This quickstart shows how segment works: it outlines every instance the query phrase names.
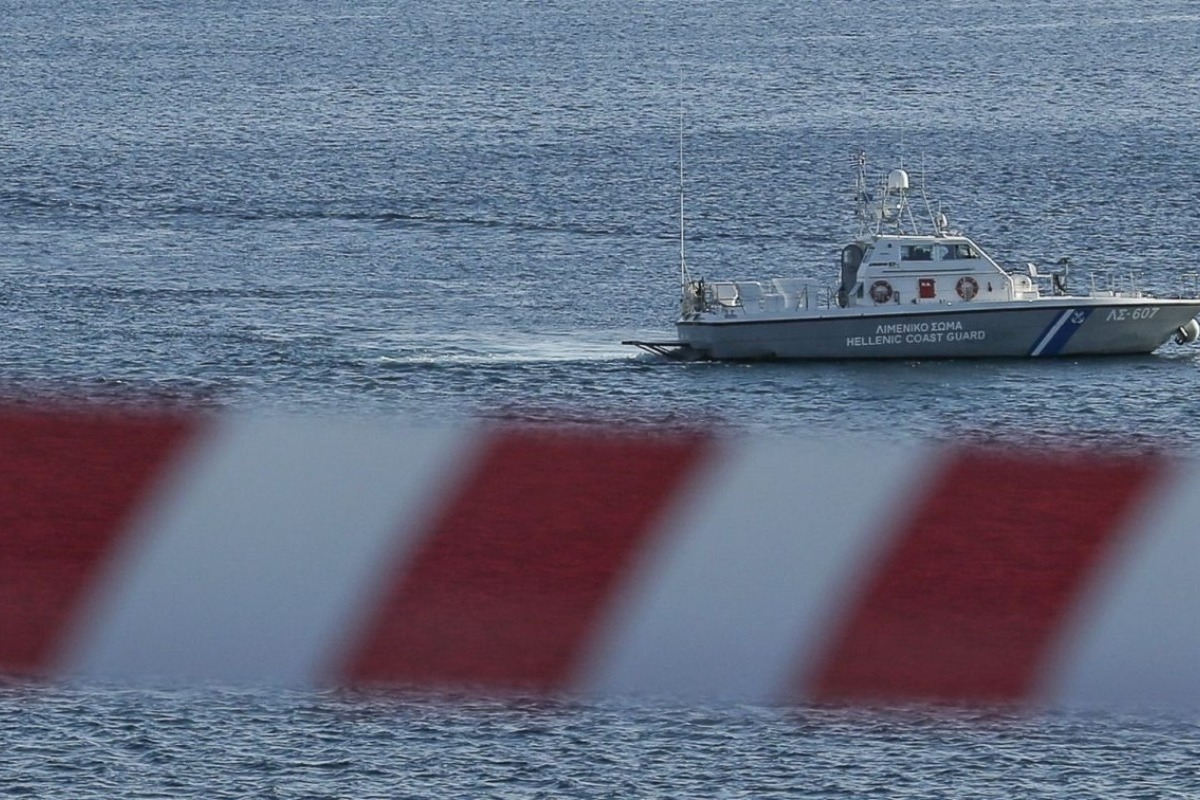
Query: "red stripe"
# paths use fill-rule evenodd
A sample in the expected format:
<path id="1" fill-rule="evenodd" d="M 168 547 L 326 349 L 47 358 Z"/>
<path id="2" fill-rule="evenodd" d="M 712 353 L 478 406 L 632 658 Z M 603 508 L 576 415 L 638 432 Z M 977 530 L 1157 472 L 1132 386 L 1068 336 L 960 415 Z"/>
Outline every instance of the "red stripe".
<path id="1" fill-rule="evenodd" d="M 349 683 L 390 683 L 548 690 L 564 686 L 595 620 L 625 566 L 653 532 L 662 511 L 706 450 L 706 440 L 611 437 L 605 434 L 519 431 L 504 432 L 494 438 L 456 496 L 452 497 L 421 547 L 398 570 L 376 618 L 346 670 Z"/>
<path id="2" fill-rule="evenodd" d="M 178 418 L 127 416 L 99 413 L 43 412 L 0 409 L 0 672 L 33 674 L 44 671 L 67 621 L 105 554 L 109 551 L 138 500 L 192 427 Z"/>
<path id="3" fill-rule="evenodd" d="M 1029 455 L 968 452 L 952 457 L 896 541 L 850 615 L 817 675 L 813 692 L 819 700 L 860 701 L 930 700 L 937 702 L 1011 702 L 1029 698 L 1053 639 L 1097 560 L 1122 530 L 1122 523 L 1160 470 L 1160 463 L 1149 459 Z"/>

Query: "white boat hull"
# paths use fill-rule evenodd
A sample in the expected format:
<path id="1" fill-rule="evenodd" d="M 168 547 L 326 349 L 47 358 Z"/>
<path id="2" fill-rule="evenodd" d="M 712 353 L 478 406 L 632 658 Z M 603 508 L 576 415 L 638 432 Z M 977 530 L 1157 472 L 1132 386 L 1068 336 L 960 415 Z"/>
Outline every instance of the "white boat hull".
<path id="1" fill-rule="evenodd" d="M 682 320 L 677 323 L 681 358 L 755 360 L 766 359 L 896 359 L 1008 357 L 1043 357 L 1150 353 L 1165 343 L 1200 313 L 1200 299 L 1062 297 L 1053 299 L 952 306 L 934 311 L 928 307 L 871 309 L 858 307 L 803 314 Z"/>

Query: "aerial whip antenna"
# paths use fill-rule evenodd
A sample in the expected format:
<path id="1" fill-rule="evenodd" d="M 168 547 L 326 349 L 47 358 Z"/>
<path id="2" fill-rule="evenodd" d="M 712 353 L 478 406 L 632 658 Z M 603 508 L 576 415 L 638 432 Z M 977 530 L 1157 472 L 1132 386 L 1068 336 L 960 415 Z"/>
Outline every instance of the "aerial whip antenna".
<path id="1" fill-rule="evenodd" d="M 682 74 L 680 79 L 681 87 L 679 106 L 678 157 L 679 173 L 679 245 L 681 288 L 686 289 L 689 279 L 685 256 L 685 228 L 684 205 L 684 107 L 682 93 Z"/>

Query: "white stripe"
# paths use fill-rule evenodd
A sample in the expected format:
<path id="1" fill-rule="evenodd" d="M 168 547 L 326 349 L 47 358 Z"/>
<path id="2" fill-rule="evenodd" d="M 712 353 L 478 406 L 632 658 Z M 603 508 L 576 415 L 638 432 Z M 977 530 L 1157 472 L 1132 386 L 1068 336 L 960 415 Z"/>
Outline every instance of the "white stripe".
<path id="1" fill-rule="evenodd" d="M 1200 621 L 1196 620 L 1200 602 L 1200 537 L 1195 534 L 1200 514 L 1200 478 L 1193 469 L 1185 475 L 1170 476 L 1131 523 L 1124 546 L 1115 548 L 1067 629 L 1062 646 L 1053 661 L 1043 693 L 1048 702 L 1079 706 L 1165 708 L 1174 710 L 1200 708 Z M 1195 465 L 1180 465 L 1179 473 Z"/>
<path id="2" fill-rule="evenodd" d="M 467 434 L 315 420 L 263 419 L 226 421 L 181 474 L 158 508 L 147 514 L 102 582 L 65 658 L 64 671 L 85 676 L 305 684 L 326 680 L 369 605 L 379 581 L 419 530 L 447 483 L 447 475 L 464 461 Z"/>
<path id="3" fill-rule="evenodd" d="M 1050 330 L 1039 342 L 1035 347 L 1031 354 L 1033 356 L 1038 356 L 1053 339 L 1055 335 L 1067 321 L 1074 309 L 1066 309 L 1060 316 L 1058 320 Z"/>
<path id="4" fill-rule="evenodd" d="M 935 461 L 924 452 L 839 443 L 768 443 L 758 438 L 753 448 L 732 448 L 688 493 L 658 545 L 639 565 L 602 631 L 582 673 L 582 689 L 599 693 L 643 694 L 772 701 L 805 685 L 805 678 L 828 649 L 829 635 L 861 588 L 863 577 L 872 573 L 896 521 L 908 514 L 912 487 L 924 483 Z"/>

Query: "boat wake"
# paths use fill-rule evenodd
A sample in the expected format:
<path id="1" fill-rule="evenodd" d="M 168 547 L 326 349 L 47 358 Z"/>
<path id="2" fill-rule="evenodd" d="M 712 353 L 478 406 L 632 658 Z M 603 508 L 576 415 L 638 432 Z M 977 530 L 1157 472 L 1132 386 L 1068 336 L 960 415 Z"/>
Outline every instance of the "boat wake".
<path id="1" fill-rule="evenodd" d="M 486 365 L 557 362 L 596 362 L 626 360 L 630 357 L 628 348 L 614 344 L 614 339 L 601 334 L 595 336 L 530 334 L 526 335 L 507 334 L 503 337 L 472 334 L 461 334 L 390 343 L 378 357 L 378 363 L 383 366 L 405 367 L 416 364 L 435 365 L 439 364 L 458 365 L 471 364 Z"/>

